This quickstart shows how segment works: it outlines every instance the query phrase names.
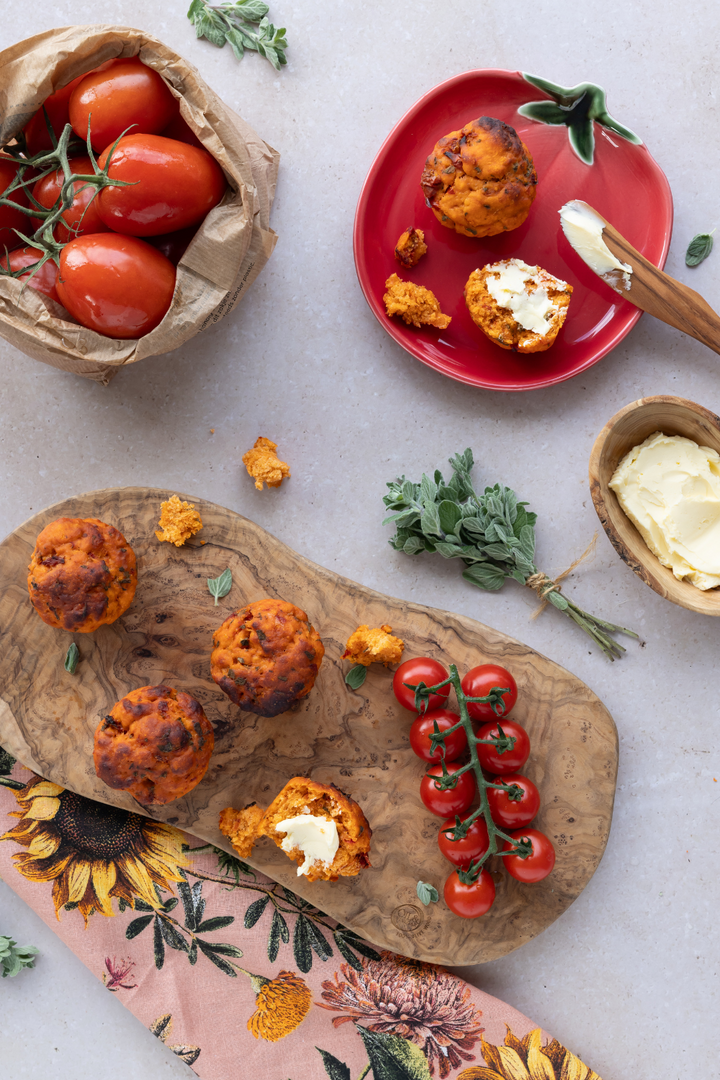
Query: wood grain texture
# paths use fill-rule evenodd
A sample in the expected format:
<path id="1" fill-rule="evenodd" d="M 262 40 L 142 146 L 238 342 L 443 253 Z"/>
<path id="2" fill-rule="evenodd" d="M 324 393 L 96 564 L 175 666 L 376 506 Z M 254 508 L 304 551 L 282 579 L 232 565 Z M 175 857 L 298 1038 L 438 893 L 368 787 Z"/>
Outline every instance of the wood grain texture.
<path id="1" fill-rule="evenodd" d="M 217 825 L 220 809 L 254 801 L 266 806 L 291 776 L 301 775 L 336 784 L 359 802 L 373 827 L 372 868 L 355 878 L 309 884 L 271 840 L 261 840 L 250 862 L 380 946 L 420 959 L 448 964 L 467 964 L 499 958 L 542 932 L 574 901 L 592 876 L 606 847 L 617 773 L 617 734 L 612 718 L 597 697 L 576 677 L 521 643 L 470 619 L 380 595 L 311 563 L 249 521 L 230 511 L 191 496 L 205 523 L 193 546 L 177 549 L 154 538 L 160 503 L 172 493 L 140 487 L 89 493 L 54 505 L 21 526 L 0 545 L 0 744 L 41 775 L 84 795 L 169 822 L 231 852 Z M 439 821 L 425 810 L 418 796 L 422 765 L 409 748 L 408 732 L 412 714 L 400 708 L 391 692 L 391 671 L 373 666 L 360 692 L 351 691 L 343 681 L 347 665 L 340 658 L 347 638 L 360 622 L 376 627 L 387 621 L 406 643 L 406 656 L 428 655 L 466 669 L 484 661 L 500 661 L 513 672 L 520 691 L 514 714 L 528 730 L 534 747 L 526 770 L 544 799 L 536 825 L 552 837 L 559 854 L 554 872 L 540 885 L 525 886 L 499 871 L 496 904 L 480 921 L 460 920 L 441 903 L 424 908 L 415 894 L 418 879 L 435 883 L 440 892 L 450 867 L 439 854 L 436 840 Z M 204 780 L 188 797 L 149 813 L 124 794 L 105 787 L 95 775 L 92 760 L 93 733 L 100 715 L 129 689 L 164 680 L 200 700 L 216 731 L 216 750 Z M 26 569 L 38 531 L 60 515 L 98 517 L 120 528 L 137 553 L 139 585 L 134 603 L 122 619 L 91 634 L 75 636 L 82 657 L 75 676 L 65 673 L 62 660 L 73 636 L 46 626 L 32 610 L 25 587 Z M 209 678 L 212 633 L 232 609 L 266 596 L 285 598 L 306 610 L 327 651 L 314 689 L 295 711 L 270 719 L 239 711 Z M 232 591 L 216 608 L 205 584 L 230 565 L 234 576 Z"/>
<path id="2" fill-rule="evenodd" d="M 679 397 L 661 395 L 637 400 L 626 406 L 610 419 L 596 439 L 591 454 L 589 468 L 590 491 L 597 514 L 608 537 L 622 559 L 642 580 L 661 596 L 685 608 L 707 615 L 720 616 L 720 588 L 702 591 L 691 583 L 676 579 L 671 570 L 661 564 L 622 509 L 615 493 L 608 485 L 622 457 L 654 432 L 687 437 L 700 445 L 708 446 L 720 453 L 720 418 L 700 405 Z"/>

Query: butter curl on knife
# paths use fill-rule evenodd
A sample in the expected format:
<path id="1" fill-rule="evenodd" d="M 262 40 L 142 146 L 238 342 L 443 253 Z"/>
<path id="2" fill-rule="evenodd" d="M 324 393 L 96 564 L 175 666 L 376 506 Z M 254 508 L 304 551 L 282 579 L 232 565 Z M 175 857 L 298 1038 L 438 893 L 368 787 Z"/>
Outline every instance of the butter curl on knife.
<path id="1" fill-rule="evenodd" d="M 616 291 L 629 291 L 631 287 L 632 266 L 617 259 L 609 249 L 603 237 L 603 232 L 608 222 L 583 200 L 571 200 L 562 206 L 559 212 L 563 231 L 570 244 L 589 267 Z"/>

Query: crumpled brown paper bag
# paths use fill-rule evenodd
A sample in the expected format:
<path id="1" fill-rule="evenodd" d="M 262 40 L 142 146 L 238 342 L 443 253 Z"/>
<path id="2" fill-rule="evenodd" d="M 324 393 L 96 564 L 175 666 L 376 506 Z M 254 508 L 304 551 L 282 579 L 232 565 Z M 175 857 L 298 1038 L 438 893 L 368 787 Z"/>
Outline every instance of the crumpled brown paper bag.
<path id="1" fill-rule="evenodd" d="M 279 154 L 267 144 L 207 86 L 196 69 L 155 38 L 139 30 L 115 25 L 88 25 L 51 30 L 24 41 L 0 53 L 0 146 L 9 142 L 54 91 L 107 60 L 139 54 L 141 60 L 161 74 L 180 101 L 181 115 L 225 170 L 230 186 L 220 205 L 210 211 L 177 268 L 177 279 L 171 307 L 160 325 L 139 340 L 123 340 L 106 337 L 69 321 L 64 309 L 42 294 L 11 278 L 0 276 L 0 334 L 23 352 L 47 364 L 107 384 L 120 366 L 173 350 L 234 309 L 269 258 L 278 237 L 269 227 L 269 214 L 275 191 Z"/>

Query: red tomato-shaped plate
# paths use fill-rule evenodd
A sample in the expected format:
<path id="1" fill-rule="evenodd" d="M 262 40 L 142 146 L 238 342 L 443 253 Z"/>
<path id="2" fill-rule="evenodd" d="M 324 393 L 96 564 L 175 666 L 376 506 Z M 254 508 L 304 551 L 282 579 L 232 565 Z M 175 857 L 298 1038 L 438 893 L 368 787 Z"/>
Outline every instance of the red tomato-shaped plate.
<path id="1" fill-rule="evenodd" d="M 388 136 L 371 167 L 359 199 L 354 228 L 354 252 L 358 278 L 369 305 L 382 326 L 407 351 L 427 365 L 459 381 L 495 390 L 529 390 L 561 382 L 592 366 L 619 343 L 640 318 L 641 311 L 613 291 L 582 262 L 562 233 L 558 211 L 572 198 L 584 199 L 609 221 L 652 263 L 662 268 L 667 258 L 673 223 L 672 195 L 665 175 L 642 144 L 633 143 L 594 121 L 594 163 L 586 165 L 571 147 L 566 125 L 550 125 L 523 117 L 517 110 L 526 103 L 553 99 L 518 73 L 494 69 L 465 72 L 435 87 L 408 111 Z M 495 117 L 514 127 L 532 154 L 538 176 L 537 195 L 524 225 L 505 234 L 479 239 L 462 236 L 442 225 L 426 205 L 419 183 L 425 161 L 438 139 L 482 115 Z M 571 283 L 574 290 L 566 321 L 554 345 L 547 352 L 523 355 L 496 347 L 473 323 L 464 301 L 464 286 L 473 269 L 508 258 L 519 258 Z M 383 301 L 386 279 L 393 273 L 431 289 L 452 321 L 447 330 L 409 326 L 397 317 L 387 317 Z M 411 225 L 424 229 L 428 251 L 415 268 L 406 271 L 394 258 L 394 248 L 402 232 Z"/>

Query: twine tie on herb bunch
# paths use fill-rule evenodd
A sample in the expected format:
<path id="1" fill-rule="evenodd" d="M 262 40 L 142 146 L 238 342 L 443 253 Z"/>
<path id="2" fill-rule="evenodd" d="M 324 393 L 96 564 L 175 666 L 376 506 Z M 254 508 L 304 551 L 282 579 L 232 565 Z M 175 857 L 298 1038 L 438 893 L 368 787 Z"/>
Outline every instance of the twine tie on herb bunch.
<path id="1" fill-rule="evenodd" d="M 554 579 L 550 579 L 542 571 L 532 575 L 525 581 L 525 585 L 533 590 L 542 602 L 538 608 L 532 613 L 531 618 L 535 619 L 540 615 L 549 602 L 549 593 L 561 591 L 561 582 L 569 576 L 581 563 L 594 554 L 597 538 L 596 532 L 585 550 L 570 566 Z"/>

